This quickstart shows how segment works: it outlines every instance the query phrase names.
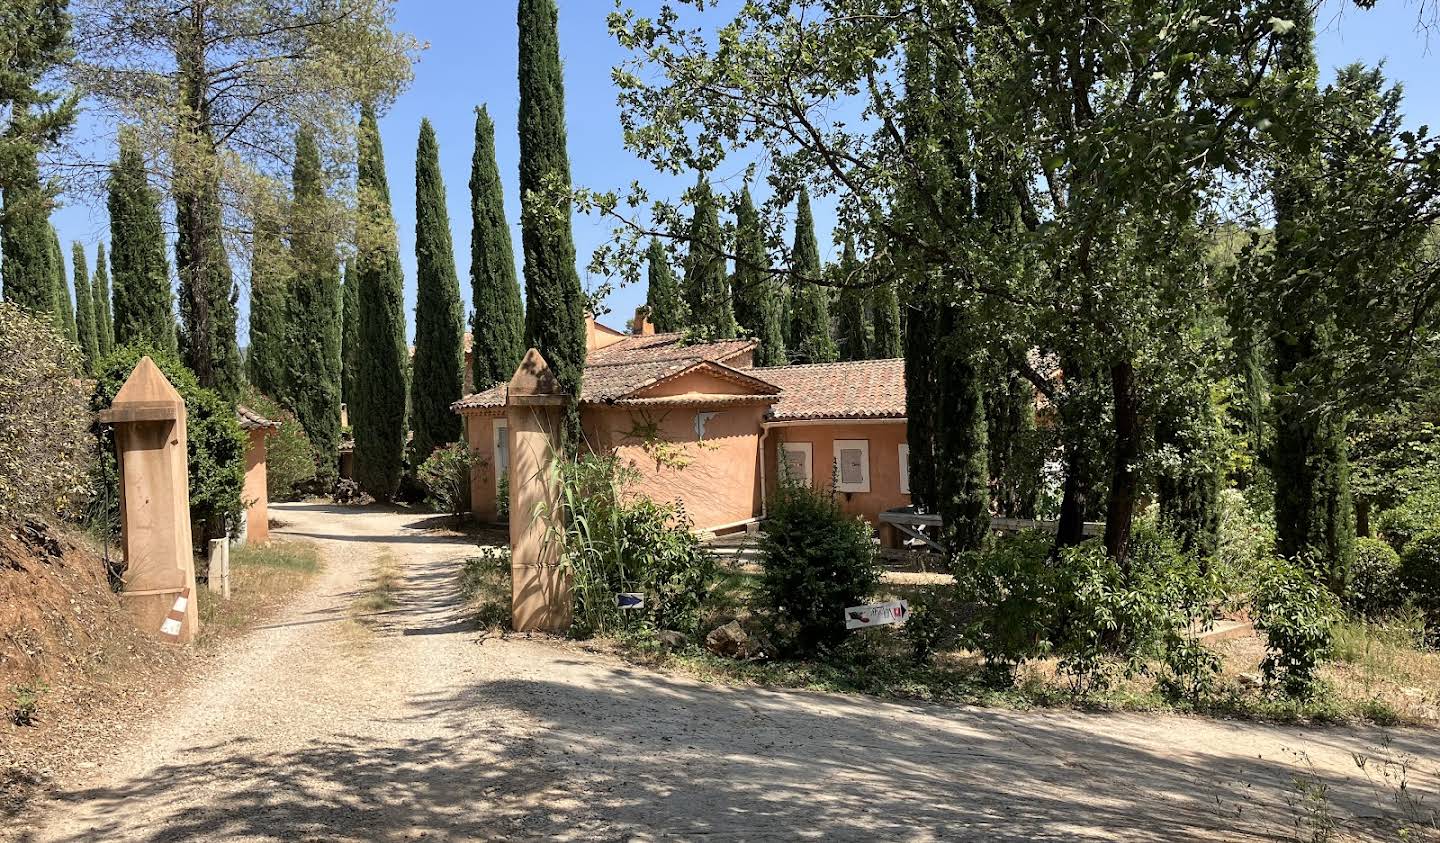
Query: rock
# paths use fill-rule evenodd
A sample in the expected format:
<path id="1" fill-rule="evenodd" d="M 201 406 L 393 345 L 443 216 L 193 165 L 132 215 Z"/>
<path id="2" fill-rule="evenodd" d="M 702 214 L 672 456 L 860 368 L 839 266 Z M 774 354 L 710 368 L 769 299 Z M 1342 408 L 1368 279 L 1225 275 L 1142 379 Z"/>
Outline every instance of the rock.
<path id="1" fill-rule="evenodd" d="M 1244 673 L 1239 676 L 1238 681 L 1241 686 L 1245 688 L 1258 689 L 1264 685 L 1264 680 L 1260 675 L 1252 673 Z"/>
<path id="2" fill-rule="evenodd" d="M 670 630 L 661 630 L 656 635 L 656 639 L 661 646 L 668 650 L 676 650 L 683 649 L 688 643 L 688 638 L 682 633 Z"/>
<path id="3" fill-rule="evenodd" d="M 750 656 L 752 648 L 752 643 L 750 637 L 743 629 L 738 621 L 733 620 L 728 623 L 713 630 L 706 637 L 706 648 L 711 652 L 718 655 L 739 659 L 744 659 Z"/>

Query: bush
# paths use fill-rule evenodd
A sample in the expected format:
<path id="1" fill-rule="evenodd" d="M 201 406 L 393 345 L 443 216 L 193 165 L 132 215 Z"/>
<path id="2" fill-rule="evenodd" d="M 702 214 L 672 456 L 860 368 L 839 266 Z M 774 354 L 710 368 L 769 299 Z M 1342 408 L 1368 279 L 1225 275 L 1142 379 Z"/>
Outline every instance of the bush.
<path id="1" fill-rule="evenodd" d="M 1352 577 L 1345 601 L 1348 608 L 1357 615 L 1373 619 L 1387 615 L 1400 608 L 1404 600 L 1400 578 L 1401 560 L 1399 554 L 1386 542 L 1372 538 L 1358 538 L 1355 543 L 1352 564 Z"/>
<path id="2" fill-rule="evenodd" d="M 1440 530 L 1420 534 L 1409 542 L 1401 555 L 1400 578 L 1401 584 L 1409 599 L 1425 614 L 1428 626 L 1440 625 Z"/>
<path id="3" fill-rule="evenodd" d="M 1375 527 L 1383 538 L 1398 552 L 1403 552 L 1408 542 L 1422 534 L 1433 531 L 1440 522 L 1440 483 L 1432 483 L 1421 488 L 1403 500 L 1399 505 L 1381 512 L 1375 519 Z"/>
<path id="4" fill-rule="evenodd" d="M 758 588 L 762 601 L 772 612 L 770 619 L 776 642 L 783 651 L 806 656 L 836 646 L 845 639 L 844 609 L 865 602 L 878 582 L 880 573 L 870 526 L 862 519 L 844 514 L 833 495 L 796 483 L 782 482 L 769 504 L 767 521 L 760 545 L 763 571 Z"/>
<path id="5" fill-rule="evenodd" d="M 1336 599 L 1321 577 L 1292 561 L 1276 558 L 1266 565 L 1260 576 L 1256 592 L 1252 597 L 1252 618 L 1256 627 L 1266 633 L 1267 653 L 1260 665 L 1269 683 L 1279 685 L 1288 695 L 1299 698 L 1309 697 L 1315 689 L 1319 665 L 1331 657 L 1333 649 L 1333 627 L 1339 613 Z"/>
<path id="6" fill-rule="evenodd" d="M 431 506 L 437 511 L 462 516 L 471 510 L 471 480 L 473 468 L 486 462 L 477 452 L 471 450 L 465 443 L 455 442 L 435 450 L 417 469 L 417 479 L 424 489 Z"/>
<path id="7" fill-rule="evenodd" d="M 28 516 L 50 517 L 68 512 L 72 503 L 90 488 L 89 471 L 97 445 L 88 433 L 90 425 L 84 389 L 74 377 L 80 366 L 74 348 L 58 335 L 48 319 L 35 318 L 14 304 L 0 302 L 0 518 L 16 519 Z"/>
<path id="8" fill-rule="evenodd" d="M 560 468 L 566 533 L 565 561 L 571 576 L 573 607 L 573 633 L 581 636 L 627 629 L 694 631 L 700 623 L 701 607 L 717 580 L 718 564 L 692 531 L 692 525 L 681 506 L 660 503 L 622 493 L 631 476 L 614 455 L 588 455 Z M 638 592 L 645 594 L 644 609 L 620 610 L 615 603 L 617 593 Z"/>
<path id="9" fill-rule="evenodd" d="M 248 386 L 240 402 L 270 420 L 279 422 L 281 426 L 266 436 L 266 469 L 268 498 L 273 501 L 293 500 L 314 486 L 317 476 L 317 454 L 303 426 L 296 416 L 269 397 Z"/>
<path id="10" fill-rule="evenodd" d="M 107 409 L 142 357 L 150 356 L 185 401 L 187 416 L 189 491 L 193 538 L 199 546 L 208 535 L 207 525 L 221 526 L 234 520 L 243 508 L 242 495 L 248 439 L 239 426 L 235 408 L 210 390 L 200 387 L 194 375 L 171 353 L 141 346 L 130 346 L 117 349 L 96 364 L 97 382 L 91 398 L 91 409 L 96 412 Z M 109 476 L 114 483 L 114 433 L 106 426 L 104 434 L 104 446 L 110 467 Z"/>
<path id="11" fill-rule="evenodd" d="M 1025 660 L 1045 655 L 1051 647 L 1050 629 L 1057 612 L 1057 574 L 1048 561 L 1055 537 L 1042 531 L 1027 531 L 998 538 L 991 549 L 959 554 L 951 565 L 956 581 L 959 601 L 976 605 L 977 610 L 972 620 L 965 625 L 961 640 L 966 646 L 980 652 L 999 679 L 1013 680 L 1014 668 Z"/>

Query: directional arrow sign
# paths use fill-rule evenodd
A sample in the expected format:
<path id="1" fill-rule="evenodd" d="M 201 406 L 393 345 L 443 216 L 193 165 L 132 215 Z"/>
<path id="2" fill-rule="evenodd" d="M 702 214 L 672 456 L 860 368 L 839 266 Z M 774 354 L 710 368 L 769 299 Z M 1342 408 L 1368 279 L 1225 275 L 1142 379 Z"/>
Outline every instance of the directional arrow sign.
<path id="1" fill-rule="evenodd" d="M 865 605 L 845 609 L 845 620 L 847 630 L 903 623 L 908 615 L 908 603 L 904 599 L 882 603 Z"/>
<path id="2" fill-rule="evenodd" d="M 621 609 L 644 609 L 644 593 L 616 593 L 616 605 Z"/>

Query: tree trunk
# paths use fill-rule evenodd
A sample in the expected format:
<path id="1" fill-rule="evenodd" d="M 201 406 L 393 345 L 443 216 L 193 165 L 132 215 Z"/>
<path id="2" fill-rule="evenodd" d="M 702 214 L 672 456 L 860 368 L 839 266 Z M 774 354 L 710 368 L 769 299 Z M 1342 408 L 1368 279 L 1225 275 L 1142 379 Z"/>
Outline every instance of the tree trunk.
<path id="1" fill-rule="evenodd" d="M 1115 443 L 1104 539 L 1107 555 L 1123 567 L 1126 562 L 1131 528 L 1137 503 L 1139 479 L 1137 462 L 1140 454 L 1141 427 L 1138 396 L 1134 382 L 1134 365 L 1126 361 L 1111 366 L 1110 373 L 1114 418 Z"/>

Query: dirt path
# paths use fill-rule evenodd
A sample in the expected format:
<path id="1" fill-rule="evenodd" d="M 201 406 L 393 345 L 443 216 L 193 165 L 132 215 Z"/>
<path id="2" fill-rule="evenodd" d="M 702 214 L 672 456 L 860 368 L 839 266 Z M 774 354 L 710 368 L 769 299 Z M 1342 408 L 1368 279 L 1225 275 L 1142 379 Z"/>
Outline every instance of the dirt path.
<path id="1" fill-rule="evenodd" d="M 454 576 L 472 546 L 454 535 L 417 529 L 418 516 L 309 505 L 275 506 L 286 535 L 313 539 L 329 562 L 316 586 L 272 624 L 230 645 L 208 673 L 179 694 L 170 714 L 58 797 L 35 828 L 10 830 L 25 841 L 176 840 L 760 839 L 1069 840 L 1080 838 L 1147 840 L 1282 838 L 1295 834 L 1294 817 L 1307 814 L 1294 780 L 1326 785 L 1314 812 L 1345 818 L 1395 811 L 1390 790 L 1374 790 L 1351 754 L 1372 752 L 1388 739 L 1392 753 L 1417 757 L 1408 774 L 1410 794 L 1436 807 L 1440 735 L 1425 731 L 1299 730 L 1163 716 L 1024 712 L 882 703 L 867 698 L 718 687 L 641 670 L 558 641 L 487 638 L 474 631 L 456 602 Z M 388 550 L 404 567 L 397 608 L 358 627 L 351 616 L 378 554 Z"/>

